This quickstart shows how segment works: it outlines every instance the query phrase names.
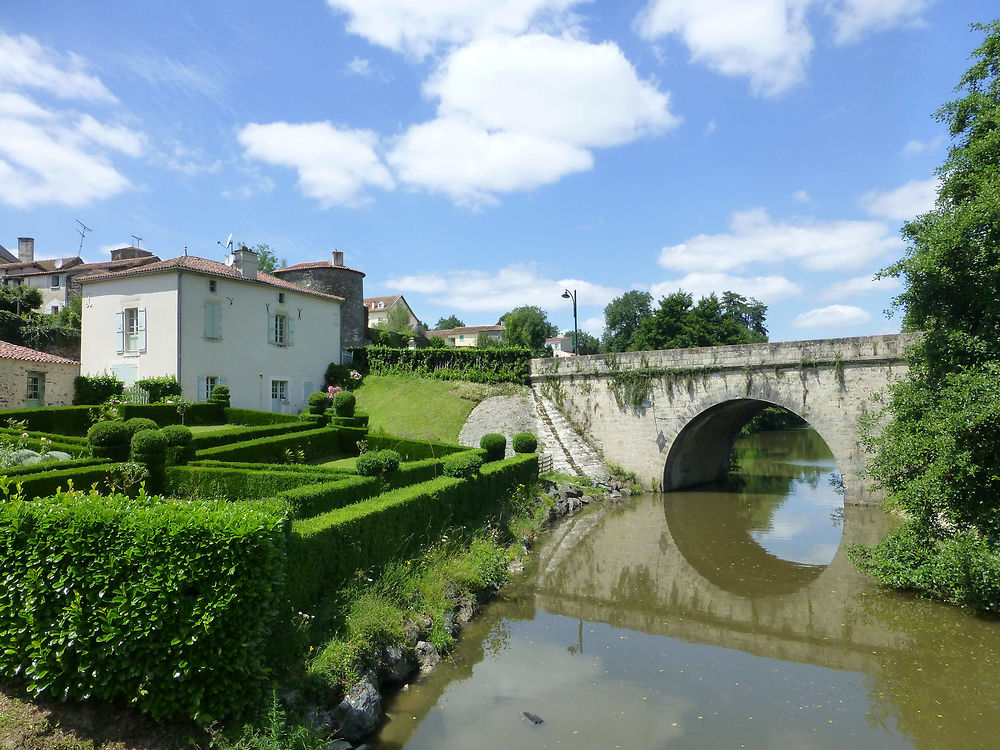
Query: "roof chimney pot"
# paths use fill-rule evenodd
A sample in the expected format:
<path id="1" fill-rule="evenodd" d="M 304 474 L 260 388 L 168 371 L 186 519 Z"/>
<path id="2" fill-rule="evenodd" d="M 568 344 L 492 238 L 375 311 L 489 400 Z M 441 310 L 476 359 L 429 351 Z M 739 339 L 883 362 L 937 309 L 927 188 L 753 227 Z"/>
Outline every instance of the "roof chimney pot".
<path id="1" fill-rule="evenodd" d="M 340 251 L 334 250 L 332 253 L 332 266 L 344 266 L 344 253 Z"/>
<path id="2" fill-rule="evenodd" d="M 18 254 L 19 262 L 24 263 L 29 263 L 34 261 L 34 239 L 27 237 L 18 238 Z"/>
<path id="3" fill-rule="evenodd" d="M 234 254 L 234 267 L 238 275 L 246 279 L 253 280 L 257 280 L 258 270 L 258 254 L 241 244 Z"/>

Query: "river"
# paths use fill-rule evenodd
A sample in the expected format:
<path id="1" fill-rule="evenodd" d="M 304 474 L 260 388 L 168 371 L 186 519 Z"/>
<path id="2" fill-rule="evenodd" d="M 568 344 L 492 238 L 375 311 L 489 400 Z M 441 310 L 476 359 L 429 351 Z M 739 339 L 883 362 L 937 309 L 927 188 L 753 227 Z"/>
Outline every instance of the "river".
<path id="1" fill-rule="evenodd" d="M 428 677 L 388 702 L 389 719 L 372 750 L 591 748 L 668 749 L 737 748 L 992 748 L 1000 744 L 1000 621 L 879 588 L 855 571 L 845 556 L 848 544 L 877 542 L 890 521 L 880 509 L 844 507 L 836 463 L 815 431 L 804 429 L 763 433 L 738 443 L 739 470 L 727 485 L 701 491 L 643 495 L 616 507 L 601 507 L 560 524 L 541 544 L 530 569 L 465 630 L 453 655 Z M 543 720 L 535 725 L 522 712 Z"/>

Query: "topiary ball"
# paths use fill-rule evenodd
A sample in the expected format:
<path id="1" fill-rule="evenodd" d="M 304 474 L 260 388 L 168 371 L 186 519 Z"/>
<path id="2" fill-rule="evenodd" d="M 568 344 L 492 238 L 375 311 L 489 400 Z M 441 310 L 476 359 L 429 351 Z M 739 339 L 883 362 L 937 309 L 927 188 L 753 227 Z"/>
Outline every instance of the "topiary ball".
<path id="1" fill-rule="evenodd" d="M 309 394 L 307 401 L 310 413 L 316 415 L 322 415 L 329 405 L 329 397 L 328 393 L 321 391 L 316 391 Z"/>
<path id="2" fill-rule="evenodd" d="M 230 407 L 230 390 L 228 386 L 224 385 L 215 385 L 212 390 L 209 401 L 211 402 L 218 403 L 226 407 Z"/>
<path id="3" fill-rule="evenodd" d="M 506 436 L 496 433 L 488 433 L 481 438 L 480 447 L 486 451 L 486 461 L 490 462 L 503 460 L 506 450 Z"/>
<path id="4" fill-rule="evenodd" d="M 353 417 L 356 403 L 356 398 L 353 393 L 342 391 L 335 394 L 333 405 L 336 415 L 342 417 Z"/>
<path id="5" fill-rule="evenodd" d="M 131 454 L 135 459 L 140 460 L 159 457 L 165 454 L 167 446 L 167 440 L 160 430 L 146 429 L 148 430 L 142 430 L 133 435 L 131 441 Z"/>
<path id="6" fill-rule="evenodd" d="M 133 417 L 124 422 L 125 426 L 131 436 L 142 430 L 156 430 L 160 427 L 154 420 L 142 417 Z"/>
<path id="7" fill-rule="evenodd" d="M 123 445 L 129 441 L 131 434 L 122 420 L 104 420 L 96 423 L 90 427 L 87 434 L 88 442 L 93 446 L 105 447 Z"/>
<path id="8" fill-rule="evenodd" d="M 191 444 L 193 437 L 193 433 L 188 427 L 181 425 L 169 425 L 162 428 L 160 431 L 166 441 L 167 446 L 187 446 Z"/>
<path id="9" fill-rule="evenodd" d="M 358 456 L 356 460 L 356 472 L 363 476 L 382 477 L 399 469 L 400 461 L 400 455 L 395 451 L 387 449 L 378 451 L 369 451 Z"/>
<path id="10" fill-rule="evenodd" d="M 453 454 L 445 459 L 442 469 L 444 475 L 456 478 L 470 478 L 477 475 L 483 463 L 483 459 L 476 453 L 471 451 Z"/>
<path id="11" fill-rule="evenodd" d="M 522 432 L 514 435 L 512 439 L 512 446 L 515 453 L 534 453 L 537 449 L 537 438 L 534 434 L 527 432 Z"/>

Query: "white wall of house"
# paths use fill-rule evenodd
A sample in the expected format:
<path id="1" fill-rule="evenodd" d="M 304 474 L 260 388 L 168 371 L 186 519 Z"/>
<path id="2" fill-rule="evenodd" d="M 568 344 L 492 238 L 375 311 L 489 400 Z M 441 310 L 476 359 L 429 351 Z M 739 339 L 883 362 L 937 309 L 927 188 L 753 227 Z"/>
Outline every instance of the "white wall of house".
<path id="1" fill-rule="evenodd" d="M 296 413 L 305 407 L 309 392 L 323 389 L 325 371 L 329 363 L 340 359 L 340 302 L 267 285 L 185 271 L 169 271 L 85 283 L 84 290 L 81 358 L 83 374 L 114 371 L 128 383 L 147 377 L 173 374 L 181 382 L 184 398 L 202 402 L 213 384 L 229 386 L 233 407 Z M 145 350 L 120 353 L 119 314 L 128 307 L 145 312 Z M 281 341 L 275 341 L 275 316 L 282 316 Z"/>
<path id="2" fill-rule="evenodd" d="M 23 277 L 23 281 L 25 285 L 36 287 L 41 290 L 43 300 L 41 305 L 37 308 L 39 312 L 46 313 L 56 312 L 66 306 L 67 294 L 67 278 L 66 273 L 54 272 L 50 274 L 41 274 Z M 54 280 L 58 285 L 53 286 Z M 53 307 L 57 308 L 54 312 Z"/>

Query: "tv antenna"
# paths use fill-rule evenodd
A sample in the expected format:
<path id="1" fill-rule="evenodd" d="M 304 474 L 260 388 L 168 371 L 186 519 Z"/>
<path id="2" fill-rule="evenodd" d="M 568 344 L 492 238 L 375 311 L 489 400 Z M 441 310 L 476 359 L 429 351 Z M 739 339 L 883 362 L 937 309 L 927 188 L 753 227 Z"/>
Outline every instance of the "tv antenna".
<path id="1" fill-rule="evenodd" d="M 141 243 L 143 240 L 143 238 L 133 234 L 129 236 L 133 239 L 133 246 L 137 248 L 141 248 Z"/>
<path id="2" fill-rule="evenodd" d="M 226 251 L 225 265 L 230 266 L 234 263 L 234 259 L 232 256 L 232 250 L 233 244 L 232 239 L 233 235 L 230 233 L 225 243 L 221 241 L 217 241 L 217 244 L 223 247 Z"/>
<path id="3" fill-rule="evenodd" d="M 78 253 L 80 255 L 82 255 L 82 249 L 86 233 L 94 231 L 90 228 L 77 219 L 75 220 L 79 227 L 76 231 L 80 234 L 81 238 Z"/>

